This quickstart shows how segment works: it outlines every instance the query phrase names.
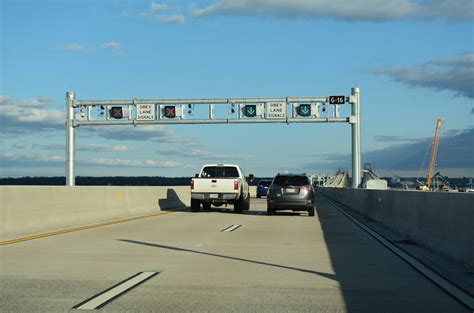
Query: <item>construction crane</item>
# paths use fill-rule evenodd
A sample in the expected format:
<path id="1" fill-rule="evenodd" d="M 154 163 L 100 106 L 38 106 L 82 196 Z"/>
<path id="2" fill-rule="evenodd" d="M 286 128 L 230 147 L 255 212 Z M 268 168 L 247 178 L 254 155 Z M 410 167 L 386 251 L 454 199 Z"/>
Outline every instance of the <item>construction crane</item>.
<path id="1" fill-rule="evenodd" d="M 428 170 L 427 179 L 426 190 L 430 190 L 431 185 L 434 174 L 434 171 L 436 163 L 437 156 L 439 145 L 440 135 L 440 131 L 443 120 L 443 118 L 442 117 L 438 117 L 436 125 L 435 134 L 432 146 L 431 157 Z"/>

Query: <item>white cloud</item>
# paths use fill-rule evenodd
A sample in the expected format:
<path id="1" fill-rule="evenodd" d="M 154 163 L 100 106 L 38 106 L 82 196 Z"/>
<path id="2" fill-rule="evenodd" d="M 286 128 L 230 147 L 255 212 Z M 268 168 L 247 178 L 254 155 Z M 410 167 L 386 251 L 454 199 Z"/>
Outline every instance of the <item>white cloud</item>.
<path id="1" fill-rule="evenodd" d="M 467 54 L 456 58 L 435 60 L 422 65 L 400 68 L 379 68 L 372 71 L 376 74 L 380 74 L 390 76 L 393 80 L 409 84 L 407 85 L 426 87 L 438 90 L 449 90 L 454 92 L 458 96 L 463 96 L 474 99 L 474 90 L 473 86 L 474 80 L 474 54 Z"/>
<path id="2" fill-rule="evenodd" d="M 150 6 L 150 11 L 152 12 L 156 12 L 165 10 L 169 7 L 168 6 L 167 4 L 163 4 L 157 3 L 152 2 Z"/>
<path id="3" fill-rule="evenodd" d="M 0 162 L 3 166 L 12 167 L 22 165 L 28 167 L 34 167 L 65 163 L 65 155 L 45 155 L 31 152 L 19 153 L 7 151 L 0 151 Z M 124 167 L 143 167 L 166 168 L 182 167 L 179 163 L 170 161 L 142 160 L 136 160 L 117 158 L 91 158 L 93 159 L 76 160 L 76 164 L 80 165 Z"/>
<path id="4" fill-rule="evenodd" d="M 76 151 L 82 151 L 103 152 L 107 153 L 114 152 L 120 152 L 118 153 L 127 152 L 132 152 L 137 150 L 135 148 L 123 145 L 114 145 L 92 144 L 88 144 L 84 145 L 76 145 Z M 65 151 L 65 144 L 34 144 L 33 147 L 38 148 L 45 150 L 60 150 Z"/>
<path id="5" fill-rule="evenodd" d="M 113 50 L 117 50 L 121 49 L 121 44 L 117 42 L 106 42 L 108 43 L 103 43 L 101 46 L 102 48 L 107 49 Z"/>
<path id="6" fill-rule="evenodd" d="M 74 44 L 60 45 L 56 47 L 59 49 L 65 51 L 69 51 L 84 52 L 86 51 L 86 47 L 82 45 L 77 43 L 72 43 Z"/>
<path id="7" fill-rule="evenodd" d="M 119 140 L 146 141 L 161 143 L 191 143 L 195 142 L 195 138 L 179 136 L 174 131 L 163 125 L 144 125 L 139 127 L 127 126 L 123 126 L 95 128 L 85 128 L 94 131 L 94 134 L 107 139 Z"/>
<path id="8" fill-rule="evenodd" d="M 23 133 L 32 132 L 55 129 L 64 129 L 65 117 L 65 112 L 47 108 L 47 105 L 52 104 L 52 99 L 45 97 L 41 97 L 32 99 L 20 100 L 13 99 L 7 96 L 0 96 L 0 123 L 2 126 L 2 133 Z"/>
<path id="9" fill-rule="evenodd" d="M 19 161 L 29 163 L 32 167 L 40 163 L 52 163 L 65 162 L 65 157 L 61 155 L 45 155 L 29 152 L 20 153 L 8 151 L 0 151 L 0 163 L 5 164 L 5 162 Z"/>
<path id="10" fill-rule="evenodd" d="M 88 145 L 78 145 L 77 149 L 80 150 L 84 151 L 103 152 L 129 152 L 134 151 L 137 149 L 123 145 L 113 145 L 113 146 L 94 144 L 90 144 Z"/>
<path id="11" fill-rule="evenodd" d="M 166 4 L 152 3 L 148 12 L 142 12 L 137 15 L 160 23 L 173 24 L 179 24 L 185 22 L 185 16 L 181 14 L 170 14 L 164 12 L 169 12 L 169 6 Z"/>
<path id="12" fill-rule="evenodd" d="M 184 23 L 185 19 L 184 15 L 180 14 L 172 14 L 174 15 L 163 16 L 159 18 L 159 21 L 162 23 L 175 24 Z"/>
<path id="13" fill-rule="evenodd" d="M 203 8 L 196 8 L 192 10 L 193 16 L 198 17 L 226 15 L 231 16 L 268 16 L 290 18 L 333 18 L 351 21 L 383 21 L 405 19 L 424 19 L 444 17 L 454 21 L 473 19 L 474 14 L 472 0 L 426 0 L 422 1 L 408 0 L 362 0 L 356 1 L 334 0 L 243 0 L 239 1 L 229 0 L 222 0 L 213 3 Z"/>
<path id="14" fill-rule="evenodd" d="M 215 153 L 205 150 L 198 148 L 192 147 L 188 147 L 182 148 L 173 147 L 169 148 L 162 148 L 157 151 L 159 154 L 169 156 L 176 156 L 180 157 L 197 159 L 206 160 L 238 160 L 243 161 L 252 160 L 256 158 L 251 155 L 228 155 L 220 153 Z"/>
<path id="15" fill-rule="evenodd" d="M 106 42 L 101 45 L 101 48 L 111 51 L 113 51 L 113 54 L 120 57 L 128 57 L 128 54 L 122 50 L 122 47 L 121 43 L 117 42 Z"/>
<path id="16" fill-rule="evenodd" d="M 148 167 L 163 168 L 167 168 L 178 167 L 180 163 L 174 162 L 168 162 L 170 161 L 163 162 L 152 160 L 140 160 L 120 159 L 116 159 L 98 158 L 96 159 L 89 159 L 86 161 L 79 161 L 79 163 L 84 164 L 96 165 L 111 166 L 116 166 L 139 167 Z"/>

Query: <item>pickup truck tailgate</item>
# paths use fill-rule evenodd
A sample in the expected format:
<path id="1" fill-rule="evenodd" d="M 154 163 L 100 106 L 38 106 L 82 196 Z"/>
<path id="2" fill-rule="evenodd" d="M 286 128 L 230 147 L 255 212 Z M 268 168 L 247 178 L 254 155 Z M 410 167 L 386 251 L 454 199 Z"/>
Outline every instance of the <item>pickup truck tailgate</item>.
<path id="1" fill-rule="evenodd" d="M 237 190 L 234 190 L 234 182 L 238 179 L 230 178 L 194 178 L 194 188 L 191 193 L 222 193 L 237 192 Z"/>

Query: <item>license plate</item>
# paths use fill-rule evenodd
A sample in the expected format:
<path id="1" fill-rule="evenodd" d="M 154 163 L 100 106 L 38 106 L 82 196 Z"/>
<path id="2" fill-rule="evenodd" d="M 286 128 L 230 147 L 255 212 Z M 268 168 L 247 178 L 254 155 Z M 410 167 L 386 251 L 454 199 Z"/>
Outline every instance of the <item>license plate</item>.
<path id="1" fill-rule="evenodd" d="M 214 198 L 212 199 L 218 198 L 218 194 L 210 194 L 210 198 Z"/>
<path id="2" fill-rule="evenodd" d="M 286 188 L 285 191 L 285 193 L 296 193 L 296 189 L 292 188 Z"/>

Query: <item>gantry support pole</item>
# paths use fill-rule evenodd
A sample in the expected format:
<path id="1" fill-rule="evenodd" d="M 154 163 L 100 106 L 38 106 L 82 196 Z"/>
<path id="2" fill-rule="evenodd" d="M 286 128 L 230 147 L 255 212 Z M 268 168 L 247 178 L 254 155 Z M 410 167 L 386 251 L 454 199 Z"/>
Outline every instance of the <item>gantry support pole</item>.
<path id="1" fill-rule="evenodd" d="M 66 150 L 66 186 L 75 186 L 75 140 L 74 117 L 74 110 L 75 92 L 67 92 L 66 95 Z"/>
<path id="2" fill-rule="evenodd" d="M 352 107 L 351 126 L 352 124 L 352 188 L 358 188 L 361 181 L 361 151 L 360 116 L 360 90 L 357 86 L 351 89 L 353 101 L 351 101 Z"/>

